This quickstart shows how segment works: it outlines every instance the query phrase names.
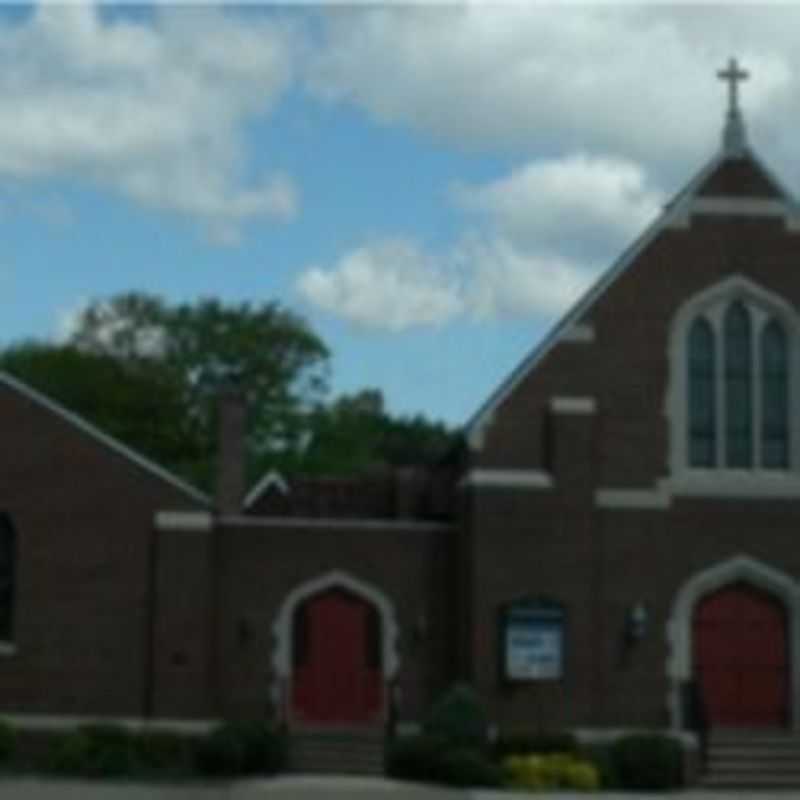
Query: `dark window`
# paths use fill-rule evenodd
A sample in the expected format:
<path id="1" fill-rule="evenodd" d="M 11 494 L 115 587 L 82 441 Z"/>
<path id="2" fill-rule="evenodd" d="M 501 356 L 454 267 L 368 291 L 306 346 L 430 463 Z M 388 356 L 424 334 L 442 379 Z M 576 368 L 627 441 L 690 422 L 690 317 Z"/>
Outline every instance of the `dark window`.
<path id="1" fill-rule="evenodd" d="M 762 402 L 761 436 L 762 448 L 762 466 L 769 468 L 784 468 L 788 466 L 788 365 L 786 336 L 782 328 L 776 321 L 772 320 L 766 326 L 761 337 L 761 380 Z"/>
<path id="2" fill-rule="evenodd" d="M 704 318 L 693 322 L 689 337 L 689 359 L 688 368 L 689 390 L 689 455 L 690 467 L 713 467 L 716 463 L 715 380 L 715 367 L 714 336 L 710 325 Z"/>
<path id="3" fill-rule="evenodd" d="M 0 515 L 0 640 L 9 641 L 13 640 L 13 628 L 16 570 L 16 538 L 14 529 L 7 515 Z"/>
<path id="4" fill-rule="evenodd" d="M 747 468 L 752 466 L 752 358 L 751 325 L 748 311 L 741 302 L 736 302 L 727 311 L 724 321 L 725 367 L 725 438 L 726 466 L 734 468 Z"/>

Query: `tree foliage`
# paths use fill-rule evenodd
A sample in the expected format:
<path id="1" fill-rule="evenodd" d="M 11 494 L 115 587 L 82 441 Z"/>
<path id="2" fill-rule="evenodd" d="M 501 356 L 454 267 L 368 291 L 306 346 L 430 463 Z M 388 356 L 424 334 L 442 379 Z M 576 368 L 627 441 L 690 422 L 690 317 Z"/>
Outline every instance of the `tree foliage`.
<path id="1" fill-rule="evenodd" d="M 248 405 L 248 467 L 251 480 L 270 469 L 323 473 L 353 473 L 391 465 L 435 463 L 453 444 L 454 436 L 442 423 L 432 423 L 420 415 L 408 418 L 390 416 L 380 391 L 370 388 L 326 403 L 329 357 L 327 347 L 301 318 L 275 304 L 227 304 L 213 298 L 171 305 L 155 295 L 133 292 L 90 303 L 78 317 L 65 344 L 23 342 L 0 351 L 0 368 L 62 403 L 117 438 L 206 490 L 212 486 L 217 433 L 216 398 L 222 383 L 235 377 L 246 392 Z"/>
<path id="2" fill-rule="evenodd" d="M 306 446 L 287 463 L 286 468 L 318 473 L 356 473 L 389 466 L 432 465 L 441 460 L 455 445 L 457 436 L 442 423 L 431 421 L 421 415 L 410 417 L 395 417 L 386 412 L 382 393 L 376 389 L 366 389 L 354 394 L 341 396 L 333 403 L 317 406 L 309 417 Z"/>

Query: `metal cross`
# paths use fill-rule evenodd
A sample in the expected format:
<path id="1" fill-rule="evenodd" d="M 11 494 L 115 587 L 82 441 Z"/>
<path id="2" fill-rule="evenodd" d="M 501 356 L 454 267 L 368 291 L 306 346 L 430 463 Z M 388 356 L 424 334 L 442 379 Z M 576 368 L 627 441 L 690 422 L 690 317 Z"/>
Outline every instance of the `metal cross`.
<path id="1" fill-rule="evenodd" d="M 718 71 L 717 76 L 720 79 L 728 82 L 729 98 L 729 113 L 738 113 L 738 82 L 749 78 L 749 72 L 739 68 L 736 58 L 731 58 L 728 63 L 727 69 Z"/>

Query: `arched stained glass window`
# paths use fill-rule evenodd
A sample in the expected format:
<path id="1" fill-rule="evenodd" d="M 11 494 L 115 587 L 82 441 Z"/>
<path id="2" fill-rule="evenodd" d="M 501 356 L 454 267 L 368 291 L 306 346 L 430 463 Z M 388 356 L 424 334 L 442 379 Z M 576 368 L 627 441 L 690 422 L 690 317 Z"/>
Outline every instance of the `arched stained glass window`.
<path id="1" fill-rule="evenodd" d="M 724 319 L 725 372 L 725 462 L 728 467 L 737 468 L 750 468 L 753 462 L 752 445 L 752 360 L 751 325 L 749 313 L 742 303 L 737 301 L 729 307 Z"/>
<path id="2" fill-rule="evenodd" d="M 11 641 L 13 637 L 13 625 L 16 572 L 16 539 L 14 530 L 10 520 L 7 515 L 0 515 L 0 641 Z"/>
<path id="3" fill-rule="evenodd" d="M 712 467 L 716 464 L 715 381 L 715 358 L 714 335 L 710 325 L 705 319 L 698 319 L 692 325 L 689 336 L 688 378 L 689 382 L 689 451 L 690 465 L 694 467 Z"/>
<path id="4" fill-rule="evenodd" d="M 761 429 L 761 457 L 762 465 L 767 468 L 784 468 L 788 466 L 788 351 L 786 335 L 782 327 L 775 320 L 771 320 L 764 329 L 761 336 L 761 392 L 762 402 Z"/>

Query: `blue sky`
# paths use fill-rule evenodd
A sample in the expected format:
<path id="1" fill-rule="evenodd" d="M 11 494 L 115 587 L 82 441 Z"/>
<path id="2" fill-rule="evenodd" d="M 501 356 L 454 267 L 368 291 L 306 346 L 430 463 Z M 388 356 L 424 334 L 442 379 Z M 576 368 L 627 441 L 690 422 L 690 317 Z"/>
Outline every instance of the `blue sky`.
<path id="1" fill-rule="evenodd" d="M 741 92 L 749 130 L 758 150 L 793 188 L 799 179 L 792 123 L 798 112 L 797 10 L 775 5 L 766 16 L 746 7 L 509 5 L 328 7 L 102 6 L 75 4 L 5 7 L 0 14 L 0 281 L 5 300 L 0 342 L 61 337 L 86 301 L 135 288 L 178 300 L 214 295 L 230 301 L 277 301 L 305 316 L 331 348 L 333 394 L 378 386 L 392 411 L 463 423 L 568 307 L 717 147 L 726 93 L 714 73 L 735 53 L 753 75 Z"/>

